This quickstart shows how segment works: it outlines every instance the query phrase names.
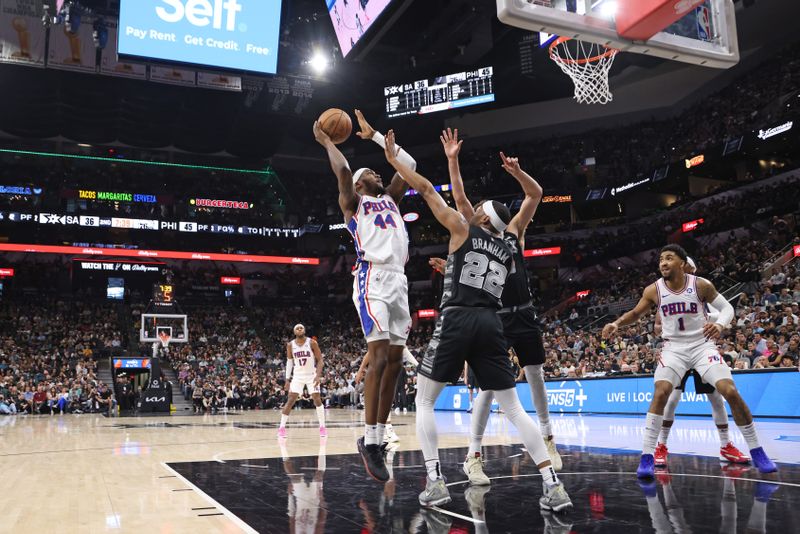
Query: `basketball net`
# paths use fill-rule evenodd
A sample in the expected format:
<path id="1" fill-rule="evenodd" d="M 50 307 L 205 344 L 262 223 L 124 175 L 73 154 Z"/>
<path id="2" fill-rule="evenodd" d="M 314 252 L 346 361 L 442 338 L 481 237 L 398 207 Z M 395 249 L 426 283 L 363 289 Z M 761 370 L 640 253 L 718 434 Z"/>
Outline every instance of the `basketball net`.
<path id="1" fill-rule="evenodd" d="M 577 40 L 565 37 L 559 37 L 549 47 L 550 58 L 571 78 L 574 84 L 574 98 L 578 103 L 591 104 L 606 104 L 612 101 L 613 97 L 609 87 L 609 72 L 615 57 L 619 50 L 607 47 L 604 45 Z"/>
<path id="2" fill-rule="evenodd" d="M 163 331 L 158 333 L 158 337 L 161 344 L 162 348 L 167 348 L 171 338 L 170 334 L 166 332 Z"/>

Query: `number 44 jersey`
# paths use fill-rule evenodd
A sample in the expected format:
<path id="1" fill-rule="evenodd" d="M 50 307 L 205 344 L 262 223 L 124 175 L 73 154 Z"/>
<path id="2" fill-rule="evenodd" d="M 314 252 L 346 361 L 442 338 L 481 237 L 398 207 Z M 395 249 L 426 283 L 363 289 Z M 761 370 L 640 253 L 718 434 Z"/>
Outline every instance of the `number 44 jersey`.
<path id="1" fill-rule="evenodd" d="M 501 297 L 508 274 L 513 271 L 513 259 L 511 251 L 501 237 L 492 235 L 480 227 L 470 226 L 468 238 L 459 249 L 449 255 L 446 266 L 441 309 L 453 306 L 502 309 Z"/>
<path id="2" fill-rule="evenodd" d="M 400 212 L 393 199 L 388 195 L 381 195 L 377 197 L 362 195 L 356 213 L 348 223 L 347 227 L 355 242 L 358 263 L 366 262 L 372 264 L 397 266 L 402 271 L 408 258 L 408 237 L 404 221 Z"/>

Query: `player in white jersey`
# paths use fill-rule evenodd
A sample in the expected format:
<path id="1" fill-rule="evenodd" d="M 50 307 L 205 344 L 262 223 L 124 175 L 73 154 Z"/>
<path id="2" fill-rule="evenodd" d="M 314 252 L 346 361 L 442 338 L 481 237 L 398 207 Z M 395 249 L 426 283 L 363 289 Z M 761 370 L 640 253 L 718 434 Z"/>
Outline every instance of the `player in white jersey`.
<path id="1" fill-rule="evenodd" d="M 287 361 L 285 379 L 289 384 L 289 393 L 287 401 L 282 410 L 280 426 L 278 432 L 278 437 L 285 438 L 287 434 L 286 425 L 293 406 L 306 387 L 315 405 L 318 418 L 320 435 L 324 437 L 327 436 L 324 407 L 320 395 L 320 387 L 323 365 L 323 358 L 316 340 L 307 337 L 304 325 L 298 323 L 293 329 L 296 338 L 287 344 Z"/>
<path id="2" fill-rule="evenodd" d="M 760 445 L 751 413 L 735 386 L 730 369 L 720 357 L 713 339 L 718 337 L 734 318 L 734 309 L 716 290 L 710 281 L 683 273 L 688 256 L 683 248 L 677 245 L 668 245 L 661 250 L 659 265 L 662 278 L 647 287 L 636 307 L 603 328 L 602 335 L 606 340 L 614 335 L 620 326 L 634 324 L 656 305 L 662 320 L 663 337 L 665 342 L 654 377 L 654 394 L 646 419 L 641 462 L 636 474 L 640 478 L 650 479 L 654 477 L 654 454 L 667 400 L 674 387 L 680 384 L 686 372 L 693 369 L 699 373 L 703 381 L 714 386 L 728 402 L 734 417 L 749 447 L 754 465 L 763 473 L 775 472 L 777 468 Z M 705 306 L 706 302 L 720 312 L 717 322 L 709 322 Z"/>
<path id="3" fill-rule="evenodd" d="M 403 350 L 412 324 L 408 306 L 408 285 L 404 270 L 408 255 L 408 237 L 403 219 L 398 206 L 408 190 L 406 182 L 396 172 L 389 187 L 384 187 L 381 176 L 371 169 L 362 168 L 353 173 L 344 156 L 315 122 L 314 137 L 326 150 L 339 187 L 339 205 L 356 246 L 357 260 L 353 272 L 354 278 L 353 299 L 367 343 L 371 361 L 365 377 L 365 435 L 356 442 L 368 473 L 378 481 L 385 482 L 390 478 L 380 447 L 394 397 L 397 378 L 401 370 Z M 356 134 L 363 139 L 368 139 L 383 147 L 385 143 L 382 135 L 369 125 L 359 110 L 355 110 L 361 131 Z M 399 146 L 397 157 L 413 170 L 417 163 Z"/>
<path id="4" fill-rule="evenodd" d="M 749 464 L 749 458 L 745 455 L 731 442 L 729 434 L 729 423 L 727 411 L 724 405 L 724 399 L 716 389 L 702 381 L 697 371 L 691 370 L 685 374 L 680 385 L 676 387 L 670 395 L 665 408 L 662 426 L 654 456 L 656 467 L 665 467 L 667 463 L 668 451 L 667 442 L 674 422 L 675 412 L 686 384 L 690 376 L 694 375 L 695 391 L 699 394 L 706 394 L 712 409 L 713 419 L 716 425 L 720 439 L 720 461 L 742 464 Z M 697 269 L 696 265 L 691 257 L 687 257 L 684 273 L 694 275 Z M 656 336 L 662 336 L 661 315 L 656 313 L 654 332 Z M 719 311 L 707 308 L 710 322 L 717 322 L 719 315 Z"/>

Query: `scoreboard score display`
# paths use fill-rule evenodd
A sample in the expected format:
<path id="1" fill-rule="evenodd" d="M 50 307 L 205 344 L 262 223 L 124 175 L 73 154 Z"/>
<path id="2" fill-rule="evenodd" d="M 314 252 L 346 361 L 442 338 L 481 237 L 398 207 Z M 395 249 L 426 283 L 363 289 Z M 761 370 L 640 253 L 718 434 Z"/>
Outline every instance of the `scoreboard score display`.
<path id="1" fill-rule="evenodd" d="M 495 101 L 492 67 L 486 67 L 475 70 L 404 84 L 384 87 L 384 92 L 386 103 L 386 113 L 388 118 L 400 117 L 415 114 L 419 115 L 491 102 Z"/>

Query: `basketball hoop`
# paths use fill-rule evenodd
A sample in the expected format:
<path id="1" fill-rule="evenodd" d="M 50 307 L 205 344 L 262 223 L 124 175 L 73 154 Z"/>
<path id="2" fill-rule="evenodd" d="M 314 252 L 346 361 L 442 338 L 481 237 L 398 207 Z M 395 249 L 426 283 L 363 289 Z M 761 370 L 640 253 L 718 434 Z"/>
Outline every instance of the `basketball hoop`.
<path id="1" fill-rule="evenodd" d="M 164 331 L 160 331 L 158 334 L 159 341 L 161 344 L 162 348 L 167 348 L 171 338 L 171 336 L 168 332 Z"/>
<path id="2" fill-rule="evenodd" d="M 578 103 L 593 104 L 605 104 L 613 100 L 610 92 L 608 79 L 610 69 L 619 50 L 602 45 L 573 39 L 565 37 L 559 37 L 549 47 L 550 58 L 572 79 L 575 88 L 574 98 Z"/>

